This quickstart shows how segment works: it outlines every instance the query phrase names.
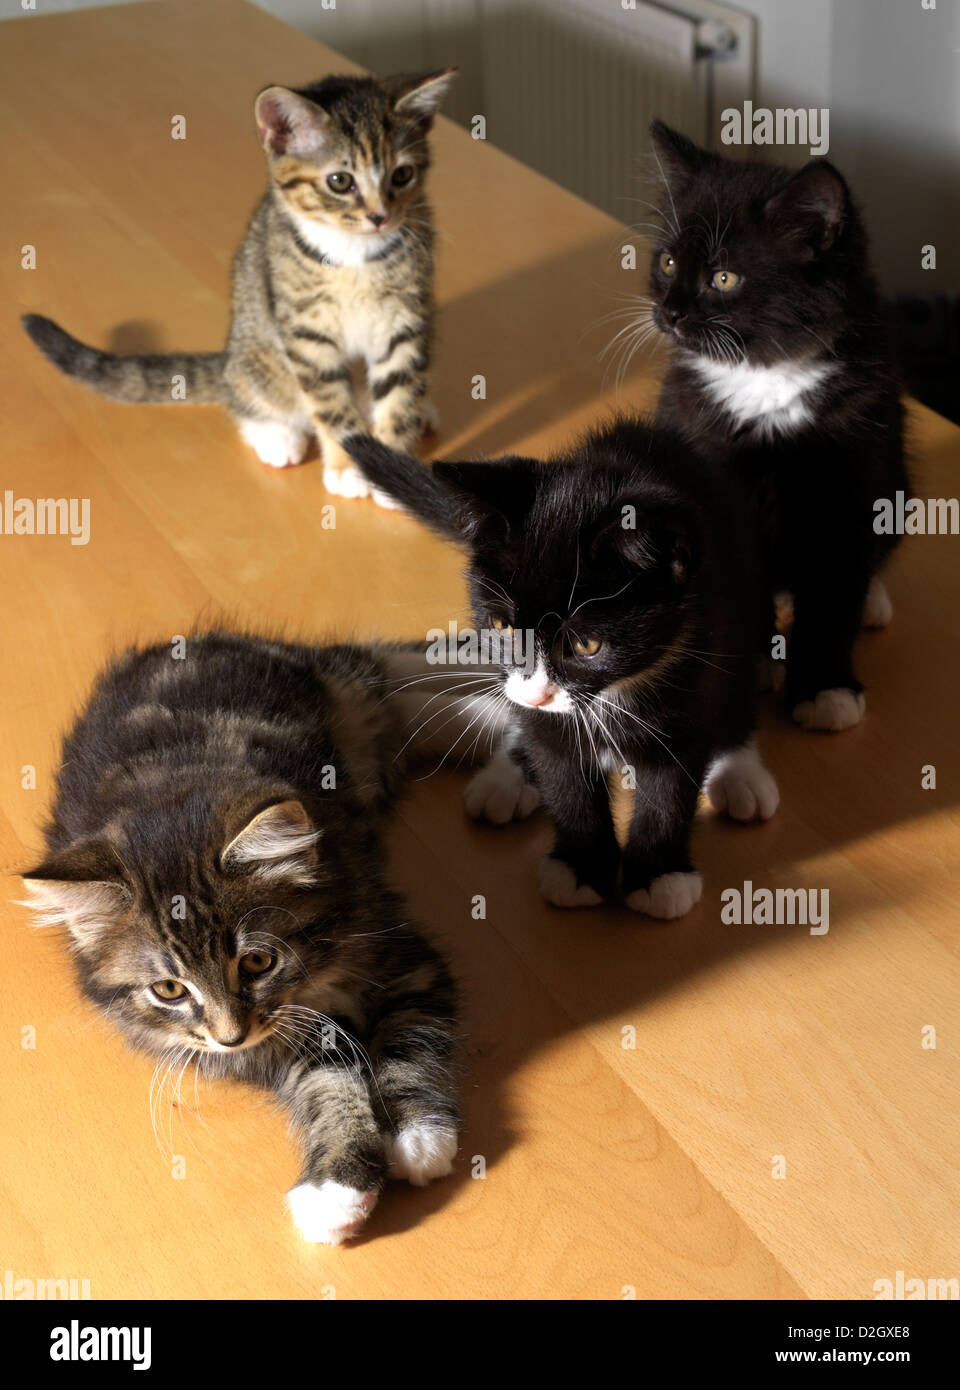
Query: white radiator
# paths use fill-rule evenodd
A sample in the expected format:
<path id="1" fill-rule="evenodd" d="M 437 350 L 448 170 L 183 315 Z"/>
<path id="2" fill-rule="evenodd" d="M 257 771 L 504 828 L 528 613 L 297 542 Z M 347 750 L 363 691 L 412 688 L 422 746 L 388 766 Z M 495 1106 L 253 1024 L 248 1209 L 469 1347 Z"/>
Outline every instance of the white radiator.
<path id="1" fill-rule="evenodd" d="M 621 0 L 480 0 L 478 10 L 483 102 L 489 140 L 629 224 L 646 216 L 634 201 L 642 158 L 649 150 L 648 126 L 656 115 L 704 144 L 715 144 L 720 109 L 754 97 L 754 20 L 715 4 L 690 0 L 668 7 L 636 0 L 635 7 L 625 8 Z"/>

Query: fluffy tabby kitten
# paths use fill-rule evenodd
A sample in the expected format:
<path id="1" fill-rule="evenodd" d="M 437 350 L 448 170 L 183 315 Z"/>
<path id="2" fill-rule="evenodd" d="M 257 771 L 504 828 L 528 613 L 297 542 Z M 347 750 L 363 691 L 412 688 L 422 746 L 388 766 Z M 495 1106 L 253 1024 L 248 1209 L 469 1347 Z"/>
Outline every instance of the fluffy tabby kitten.
<path id="1" fill-rule="evenodd" d="M 174 398 L 174 378 L 183 377 L 187 402 L 224 404 L 262 461 L 277 468 L 301 462 L 315 433 L 322 444 L 327 488 L 347 496 L 366 495 L 367 486 L 338 446 L 342 434 L 368 429 L 393 447 L 413 452 L 430 419 L 426 398 L 433 318 L 433 234 L 425 181 L 429 164 L 428 131 L 454 73 L 449 71 L 381 79 L 333 76 L 297 92 L 274 86 L 259 94 L 254 111 L 270 174 L 270 189 L 258 206 L 234 262 L 232 320 L 226 349 L 218 353 L 118 356 L 80 344 L 48 318 L 27 314 L 23 325 L 36 344 L 60 370 L 120 401 L 168 403 Z M 366 365 L 370 415 L 354 391 L 354 368 Z"/>
<path id="2" fill-rule="evenodd" d="M 192 638 L 181 660 L 164 645 L 130 652 L 105 672 L 64 746 L 44 861 L 24 878 L 38 921 L 68 930 L 82 989 L 133 1044 L 177 1071 L 194 1059 L 209 1076 L 228 1076 L 269 1089 L 290 1110 L 303 1150 L 302 1177 L 288 1197 L 293 1217 L 306 1239 L 336 1244 L 354 1232 L 368 1216 L 388 1175 L 422 1185 L 449 1172 L 457 1146 L 457 1104 L 452 1070 L 457 1017 L 454 983 L 441 956 L 409 922 L 403 901 L 384 884 L 380 823 L 398 788 L 407 721 L 421 722 L 423 700 L 407 682 L 424 669 L 423 654 L 390 647 L 294 645 L 220 632 Z"/>
<path id="3" fill-rule="evenodd" d="M 591 434 L 576 447 L 548 463 L 521 457 L 424 467 L 366 436 L 344 441 L 370 482 L 442 534 L 468 547 L 470 587 L 477 628 L 502 634 L 500 684 L 513 721 L 504 746 L 467 790 L 467 811 L 501 821 L 530 811 L 540 797 L 556 828 L 555 845 L 541 867 L 540 886 L 548 901 L 559 906 L 594 905 L 620 888 L 629 907 L 656 917 L 678 917 L 698 902 L 703 884 L 690 859 L 690 832 L 702 784 L 713 806 L 743 820 L 773 815 L 778 799 L 776 784 L 753 746 L 754 589 L 738 491 L 710 464 L 695 457 L 666 432 L 623 420 Z M 615 834 L 607 785 L 611 774 L 635 789 L 631 825 L 622 851 Z"/>
<path id="4" fill-rule="evenodd" d="M 794 614 L 786 667 L 787 700 L 794 718 L 807 728 L 841 730 L 858 722 L 864 713 L 863 687 L 854 674 L 852 651 L 859 626 L 884 626 L 893 612 L 878 570 L 898 539 L 873 533 L 874 500 L 908 488 L 902 441 L 902 410 L 861 217 L 838 170 L 819 157 L 795 173 L 772 165 L 730 160 L 707 152 L 659 122 L 652 133 L 665 184 L 660 237 L 651 261 L 652 322 L 673 341 L 673 359 L 662 389 L 657 416 L 703 455 L 735 473 L 747 490 L 762 548 L 766 590 L 791 594 Z"/>

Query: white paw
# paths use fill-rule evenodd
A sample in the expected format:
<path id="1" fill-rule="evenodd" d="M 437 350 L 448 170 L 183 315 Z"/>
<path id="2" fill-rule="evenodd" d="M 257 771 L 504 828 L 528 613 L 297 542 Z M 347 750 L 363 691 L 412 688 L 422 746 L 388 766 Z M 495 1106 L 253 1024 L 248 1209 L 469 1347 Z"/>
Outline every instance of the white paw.
<path id="1" fill-rule="evenodd" d="M 304 1238 L 309 1242 L 337 1245 L 357 1233 L 376 1204 L 378 1193 L 374 1190 L 363 1192 L 330 1180 L 317 1184 L 308 1182 L 298 1185 L 287 1194 L 287 1202 L 294 1221 Z"/>
<path id="2" fill-rule="evenodd" d="M 779 792 L 775 779 L 763 763 L 757 750 L 750 744 L 728 752 L 715 760 L 708 770 L 704 786 L 705 793 L 712 807 L 718 812 L 725 813 L 738 820 L 770 819 L 779 805 Z"/>
<path id="3" fill-rule="evenodd" d="M 326 465 L 323 471 L 324 485 L 329 492 L 349 499 L 366 498 L 371 494 L 370 485 L 359 469 L 353 465 L 338 466 L 334 465 Z"/>
<path id="4" fill-rule="evenodd" d="M 435 404 L 432 401 L 426 400 L 421 403 L 420 412 L 422 431 L 424 434 L 438 431 L 440 421 L 439 412 Z"/>
<path id="5" fill-rule="evenodd" d="M 527 781 L 521 768 L 504 752 L 498 752 L 490 760 L 471 780 L 464 792 L 464 808 L 471 818 L 488 820 L 495 824 L 505 824 L 516 818 L 528 817 L 539 805 L 540 797 L 537 788 Z"/>
<path id="6" fill-rule="evenodd" d="M 539 872 L 539 887 L 546 901 L 557 907 L 574 907 L 593 906 L 602 903 L 603 899 L 593 888 L 585 884 L 578 886 L 575 873 L 567 864 L 556 858 L 546 857 L 540 861 Z"/>
<path id="7" fill-rule="evenodd" d="M 865 696 L 861 693 L 855 693 L 847 687 L 820 691 L 812 701 L 803 701 L 797 704 L 793 711 L 793 719 L 807 729 L 837 732 L 852 727 L 861 721 L 865 712 Z"/>
<path id="8" fill-rule="evenodd" d="M 413 1186 L 423 1186 L 451 1172 L 458 1145 L 456 1130 L 446 1125 L 422 1124 L 405 1127 L 388 1144 L 389 1174 L 392 1178 L 408 1180 Z"/>
<path id="9" fill-rule="evenodd" d="M 264 464 L 277 468 L 292 466 L 301 463 L 306 453 L 310 437 L 308 433 L 294 426 L 276 422 L 243 421 L 240 426 L 240 433 L 245 442 L 251 446 Z"/>
<path id="10" fill-rule="evenodd" d="M 371 495 L 375 503 L 382 508 L 390 510 L 402 510 L 401 504 L 394 499 L 390 494 L 378 489 L 371 489 Z"/>
<path id="11" fill-rule="evenodd" d="M 626 896 L 626 903 L 631 909 L 656 918 L 671 919 L 685 915 L 700 900 L 702 893 L 702 877 L 697 871 L 666 873 L 652 880 L 649 889 L 637 889 Z"/>
<path id="12" fill-rule="evenodd" d="M 888 625 L 893 615 L 893 606 L 884 582 L 879 576 L 875 575 L 870 582 L 864 605 L 862 616 L 862 625 L 867 628 L 882 628 Z"/>

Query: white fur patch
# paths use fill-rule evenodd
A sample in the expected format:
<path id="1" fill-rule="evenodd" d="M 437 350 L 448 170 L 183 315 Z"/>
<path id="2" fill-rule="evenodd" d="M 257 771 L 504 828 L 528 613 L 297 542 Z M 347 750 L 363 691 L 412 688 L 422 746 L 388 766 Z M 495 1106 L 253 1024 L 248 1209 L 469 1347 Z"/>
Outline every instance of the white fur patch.
<path id="1" fill-rule="evenodd" d="M 693 362 L 709 397 L 731 415 L 738 427 L 753 425 L 763 434 L 790 433 L 812 419 L 808 397 L 831 373 L 833 369 L 829 364 L 784 362 L 773 367 L 754 366 L 747 362 L 730 363 L 699 357 Z"/>
<path id="2" fill-rule="evenodd" d="M 287 1193 L 287 1202 L 294 1221 L 306 1241 L 336 1246 L 358 1232 L 376 1203 L 378 1194 L 375 1190 L 363 1192 L 327 1179 L 320 1184 L 302 1183 Z"/>
<path id="3" fill-rule="evenodd" d="M 565 714 L 573 712 L 573 705 L 570 696 L 550 680 L 542 661 L 538 661 L 534 673 L 528 677 L 519 671 L 511 672 L 504 686 L 504 693 L 517 704 L 525 708 L 534 708 L 544 712 Z"/>
<path id="4" fill-rule="evenodd" d="M 323 470 L 323 484 L 330 493 L 350 499 L 366 498 L 371 495 L 371 487 L 362 473 L 354 464 L 341 467 L 334 465 L 326 465 Z"/>
<path id="5" fill-rule="evenodd" d="M 697 871 L 664 874 L 652 880 L 649 889 L 638 889 L 626 896 L 626 903 L 631 909 L 659 919 L 673 919 L 684 915 L 698 903 L 702 894 L 702 877 Z"/>
<path id="6" fill-rule="evenodd" d="M 722 753 L 709 767 L 705 781 L 704 791 L 713 808 L 738 820 L 770 819 L 779 805 L 779 791 L 774 777 L 764 765 L 759 753 L 751 742 L 739 748 Z"/>
<path id="7" fill-rule="evenodd" d="M 569 865 L 558 859 L 546 856 L 539 863 L 539 887 L 546 901 L 557 907 L 581 907 L 594 906 L 602 903 L 603 899 L 590 885 L 583 884 L 578 886 L 574 872 Z"/>
<path id="8" fill-rule="evenodd" d="M 240 425 L 240 433 L 245 442 L 252 447 L 262 462 L 270 467 L 281 468 L 301 463 L 307 451 L 311 436 L 307 430 L 294 423 L 242 421 Z"/>
<path id="9" fill-rule="evenodd" d="M 498 750 L 484 768 L 473 776 L 464 793 L 464 806 L 468 815 L 476 819 L 485 819 L 495 824 L 502 824 L 529 816 L 539 804 L 540 796 L 537 788 L 527 781 L 522 770 L 505 750 Z"/>
<path id="10" fill-rule="evenodd" d="M 893 606 L 884 582 L 878 575 L 874 575 L 870 582 L 864 605 L 862 617 L 862 626 L 869 628 L 882 628 L 888 625 L 893 615 Z"/>
<path id="11" fill-rule="evenodd" d="M 436 1179 L 451 1173 L 458 1146 L 456 1131 L 448 1125 L 421 1124 L 405 1127 L 388 1143 L 389 1173 L 392 1178 L 409 1181 L 414 1186 L 425 1186 Z"/>
<path id="12" fill-rule="evenodd" d="M 304 215 L 287 209 L 302 240 L 315 250 L 330 260 L 334 266 L 359 266 L 382 253 L 398 237 L 395 227 L 384 233 L 353 233 L 321 223 Z"/>
<path id="13" fill-rule="evenodd" d="M 820 691 L 812 701 L 804 701 L 797 704 L 793 711 L 793 719 L 807 729 L 836 732 L 848 729 L 861 721 L 865 713 L 865 696 L 846 688 L 837 688 Z"/>

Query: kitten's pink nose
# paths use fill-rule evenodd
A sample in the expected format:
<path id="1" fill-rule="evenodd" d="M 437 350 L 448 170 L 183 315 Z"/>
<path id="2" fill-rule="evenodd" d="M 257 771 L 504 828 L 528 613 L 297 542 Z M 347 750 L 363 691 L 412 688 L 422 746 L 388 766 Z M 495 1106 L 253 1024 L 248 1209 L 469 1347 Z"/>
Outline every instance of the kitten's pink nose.
<path id="1" fill-rule="evenodd" d="M 556 688 L 552 684 L 548 684 L 522 693 L 527 704 L 533 707 L 538 707 L 544 705 L 550 701 L 556 692 Z"/>

